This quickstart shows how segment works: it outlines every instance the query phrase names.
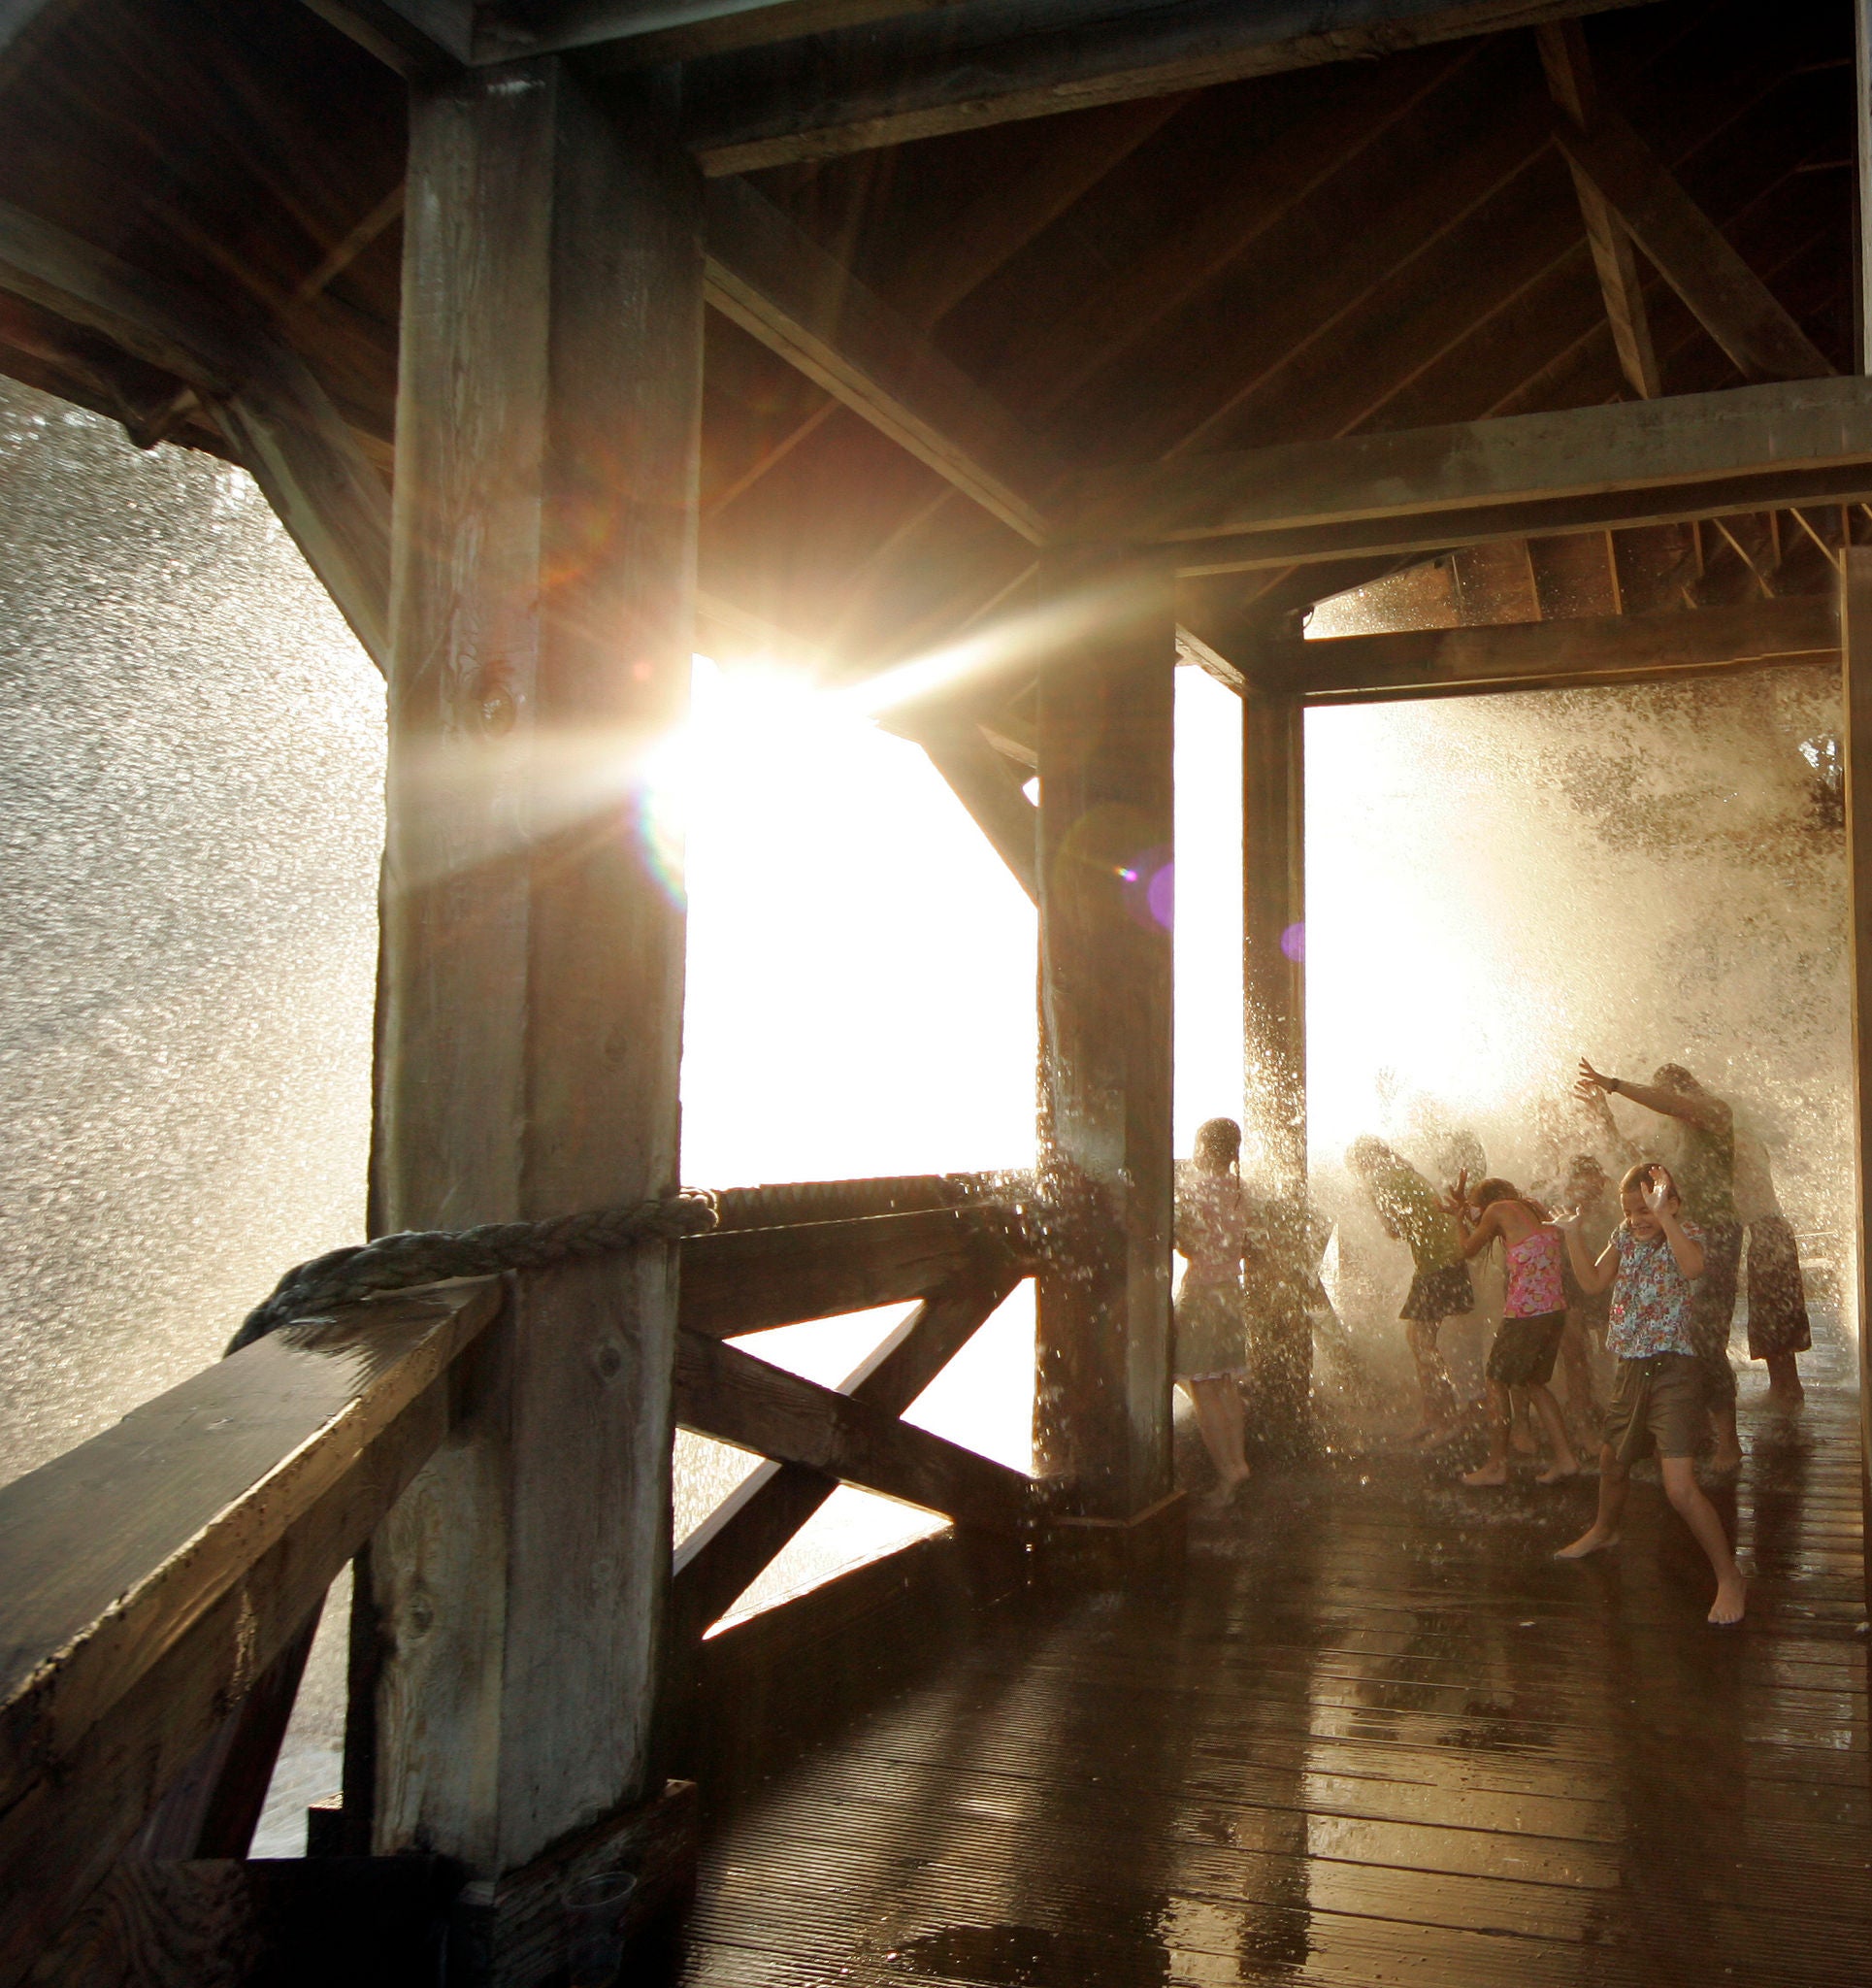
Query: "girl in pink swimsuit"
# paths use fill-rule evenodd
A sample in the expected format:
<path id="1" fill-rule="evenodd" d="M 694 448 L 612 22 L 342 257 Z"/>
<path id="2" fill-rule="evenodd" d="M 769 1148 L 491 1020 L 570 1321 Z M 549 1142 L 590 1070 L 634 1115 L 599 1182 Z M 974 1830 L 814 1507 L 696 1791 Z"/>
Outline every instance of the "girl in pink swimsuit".
<path id="1" fill-rule="evenodd" d="M 1463 1475 L 1464 1484 L 1493 1487 L 1507 1483 L 1514 1389 L 1524 1389 L 1548 1437 L 1553 1462 L 1536 1479 L 1548 1485 L 1577 1474 L 1579 1466 L 1567 1436 L 1563 1415 L 1549 1386 L 1566 1322 L 1566 1300 L 1561 1272 L 1564 1250 L 1562 1233 L 1547 1220 L 1546 1210 L 1502 1178 L 1490 1178 L 1469 1189 L 1465 1174 L 1450 1200 L 1465 1260 L 1499 1239 L 1506 1254 L 1507 1279 L 1503 1317 L 1486 1366 L 1494 1420 L 1488 1462 Z"/>

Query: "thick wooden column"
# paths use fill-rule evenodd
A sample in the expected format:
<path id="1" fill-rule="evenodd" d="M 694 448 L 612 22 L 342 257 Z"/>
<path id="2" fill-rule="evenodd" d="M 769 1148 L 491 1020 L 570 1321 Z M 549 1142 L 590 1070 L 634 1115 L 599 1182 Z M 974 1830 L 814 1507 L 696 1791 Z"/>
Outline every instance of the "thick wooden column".
<path id="1" fill-rule="evenodd" d="M 702 316 L 699 182 L 651 98 L 602 114 L 560 61 L 544 57 L 415 91 L 411 116 L 395 486 L 388 845 L 378 1155 L 381 1220 L 393 1229 L 537 1217 L 661 1193 L 675 1183 L 684 920 L 666 862 L 642 815 L 646 752 L 685 714 L 691 641 Z M 661 1248 L 521 1279 L 512 1309 L 466 1374 L 468 1423 L 402 1501 L 369 1556 L 384 1644 L 376 1688 L 375 1848 L 459 1857 L 494 1903 L 487 1965 L 497 1979 L 531 1979 L 534 1961 L 506 1953 L 498 1884 L 564 1836 L 642 1800 L 656 1784 L 650 1740 L 668 1574 L 675 1250 Z"/>
<path id="2" fill-rule="evenodd" d="M 1287 1276 L 1260 1279 L 1260 1289 L 1276 1315 L 1259 1318 L 1250 1386 L 1254 1429 L 1278 1442 L 1292 1442 L 1305 1431 L 1311 1381 L 1311 1324 L 1301 1293 L 1312 1271 L 1308 1242 L 1305 1065 L 1303 708 L 1296 697 L 1261 692 L 1250 685 L 1243 694 L 1244 971 L 1246 1161 L 1258 1188 L 1277 1199 L 1274 1244 L 1292 1257 Z"/>
<path id="3" fill-rule="evenodd" d="M 1868 1348 L 1868 1325 L 1872 1320 L 1872 547 L 1846 547 L 1840 600 L 1849 913 L 1852 942 L 1856 1182 L 1856 1290 L 1859 1375 L 1862 1483 L 1865 1496 L 1868 1540 L 1872 1540 L 1872 1348 Z M 1872 1561 L 1867 1564 L 1868 1598 L 1872 1601 Z"/>
<path id="4" fill-rule="evenodd" d="M 1058 1212 L 1050 1269 L 1038 1278 L 1038 1366 L 1035 1442 L 1036 1474 L 1058 1479 L 1063 1508 L 1104 1519 L 1133 1517 L 1170 1491 L 1168 1331 L 1171 1225 L 1171 886 L 1174 625 L 1169 580 L 1163 571 L 1101 547 L 1050 555 L 1044 577 L 1065 634 L 1041 670 L 1039 693 L 1040 1171 Z"/>

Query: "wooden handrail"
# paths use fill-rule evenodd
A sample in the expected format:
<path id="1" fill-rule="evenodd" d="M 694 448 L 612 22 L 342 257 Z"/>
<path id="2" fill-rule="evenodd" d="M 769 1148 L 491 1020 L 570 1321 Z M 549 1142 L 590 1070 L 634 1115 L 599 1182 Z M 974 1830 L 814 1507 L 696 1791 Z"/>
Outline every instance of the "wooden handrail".
<path id="1" fill-rule="evenodd" d="M 124 1848 L 170 1783 L 312 1611 L 330 1584 L 446 1433 L 450 1420 L 448 1368 L 501 1309 L 501 1285 L 488 1280 L 359 1307 L 335 1323 L 279 1332 L 166 1392 L 101 1435 L 0 1490 L 0 1984 L 12 1984 Z"/>

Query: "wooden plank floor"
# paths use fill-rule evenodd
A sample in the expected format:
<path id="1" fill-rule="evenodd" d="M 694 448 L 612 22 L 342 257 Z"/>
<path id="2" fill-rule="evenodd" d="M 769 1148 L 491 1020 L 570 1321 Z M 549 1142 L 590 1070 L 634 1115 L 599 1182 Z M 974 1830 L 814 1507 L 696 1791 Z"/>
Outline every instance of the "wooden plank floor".
<path id="1" fill-rule="evenodd" d="M 1750 1410 L 1760 1369 L 1744 1381 L 1745 1470 L 1725 1508 L 1755 1578 L 1750 1620 L 1740 1634 L 1708 1628 L 1709 1574 L 1651 1478 L 1636 1485 L 1626 1544 L 1598 1564 L 1560 1566 L 1550 1553 L 1585 1521 L 1593 1483 L 1483 1495 L 1451 1484 L 1447 1465 L 1383 1452 L 1264 1479 L 1237 1517 L 1199 1530 L 1184 1575 L 1164 1592 L 1022 1603 L 992 1617 L 971 1648 L 801 1761 L 724 1821 L 708 1849 L 683 1980 L 691 1988 L 863 1988 L 918 1981 L 1068 1988 L 1282 1982 L 1335 1984 L 1781 1984 L 1800 1988 L 1872 1981 L 1872 1818 L 1853 1348 L 1835 1332 L 1810 1360 L 1810 1412 L 1793 1425 Z"/>

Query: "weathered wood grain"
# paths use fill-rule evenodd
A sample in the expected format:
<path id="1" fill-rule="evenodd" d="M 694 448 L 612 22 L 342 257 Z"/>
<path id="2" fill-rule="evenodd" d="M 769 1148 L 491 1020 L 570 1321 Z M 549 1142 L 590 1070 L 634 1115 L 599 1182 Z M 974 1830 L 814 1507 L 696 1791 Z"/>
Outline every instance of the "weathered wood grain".
<path id="1" fill-rule="evenodd" d="M 1048 563 L 1045 585 L 1074 634 L 1045 659 L 1039 679 L 1040 1169 L 1048 1199 L 1060 1212 L 1039 1284 L 1035 1464 L 1069 1508 L 1108 1518 L 1127 1518 L 1169 1492 L 1169 1289 L 1171 1224 L 1171 945 L 1164 889 L 1173 851 L 1172 755 L 1175 629 L 1168 577 L 1133 553 L 1077 547 Z"/>
<path id="2" fill-rule="evenodd" d="M 665 132 L 656 91 L 601 112 L 558 57 L 419 88 L 412 98 L 398 414 L 383 1026 L 378 1122 L 381 1217 L 392 1228 L 542 1216 L 661 1193 L 676 1181 L 684 917 L 644 802 L 647 752 L 684 714 L 690 664 L 702 315 L 701 185 Z M 661 1246 L 520 1280 L 513 1322 L 475 1373 L 462 1427 L 372 1543 L 372 1575 L 385 1650 L 376 1687 L 376 1849 L 428 1846 L 463 1860 L 478 1882 L 528 1865 L 554 1840 L 645 1799 L 669 1549 L 670 1370 L 675 1324 L 675 1248 Z"/>
<path id="3" fill-rule="evenodd" d="M 800 1464 L 767 1462 L 740 1485 L 675 1549 L 671 1597 L 673 1645 L 679 1650 L 723 1615 L 831 1494 L 833 1487 L 823 1473 Z M 994 1267 L 978 1276 L 963 1276 L 951 1287 L 926 1301 L 840 1383 L 838 1391 L 884 1414 L 901 1415 L 1001 1305 L 1017 1279 L 1011 1268 Z"/>
<path id="4" fill-rule="evenodd" d="M 781 1228 L 731 1231 L 690 1239 L 683 1243 L 679 1317 L 683 1329 L 725 1338 L 924 1297 L 971 1268 L 982 1232 L 982 1216 L 958 1209 L 932 1209 L 841 1221 L 804 1222 Z"/>
<path id="5" fill-rule="evenodd" d="M 211 1735 L 313 1611 L 332 1578 L 408 1483 L 449 1426 L 449 1367 L 499 1311 L 499 1287 L 486 1283 L 365 1307 L 341 1325 L 277 1333 L 132 1413 L 115 1428 L 0 1490 L 0 1980 L 12 1981 L 105 1872 Z"/>
<path id="6" fill-rule="evenodd" d="M 1019 1538 L 1033 1510 L 1030 1480 L 1013 1471 L 851 1398 L 801 1378 L 718 1341 L 685 1331 L 678 1338 L 675 1373 L 676 1420 L 696 1432 L 950 1517 L 959 1523 Z"/>

